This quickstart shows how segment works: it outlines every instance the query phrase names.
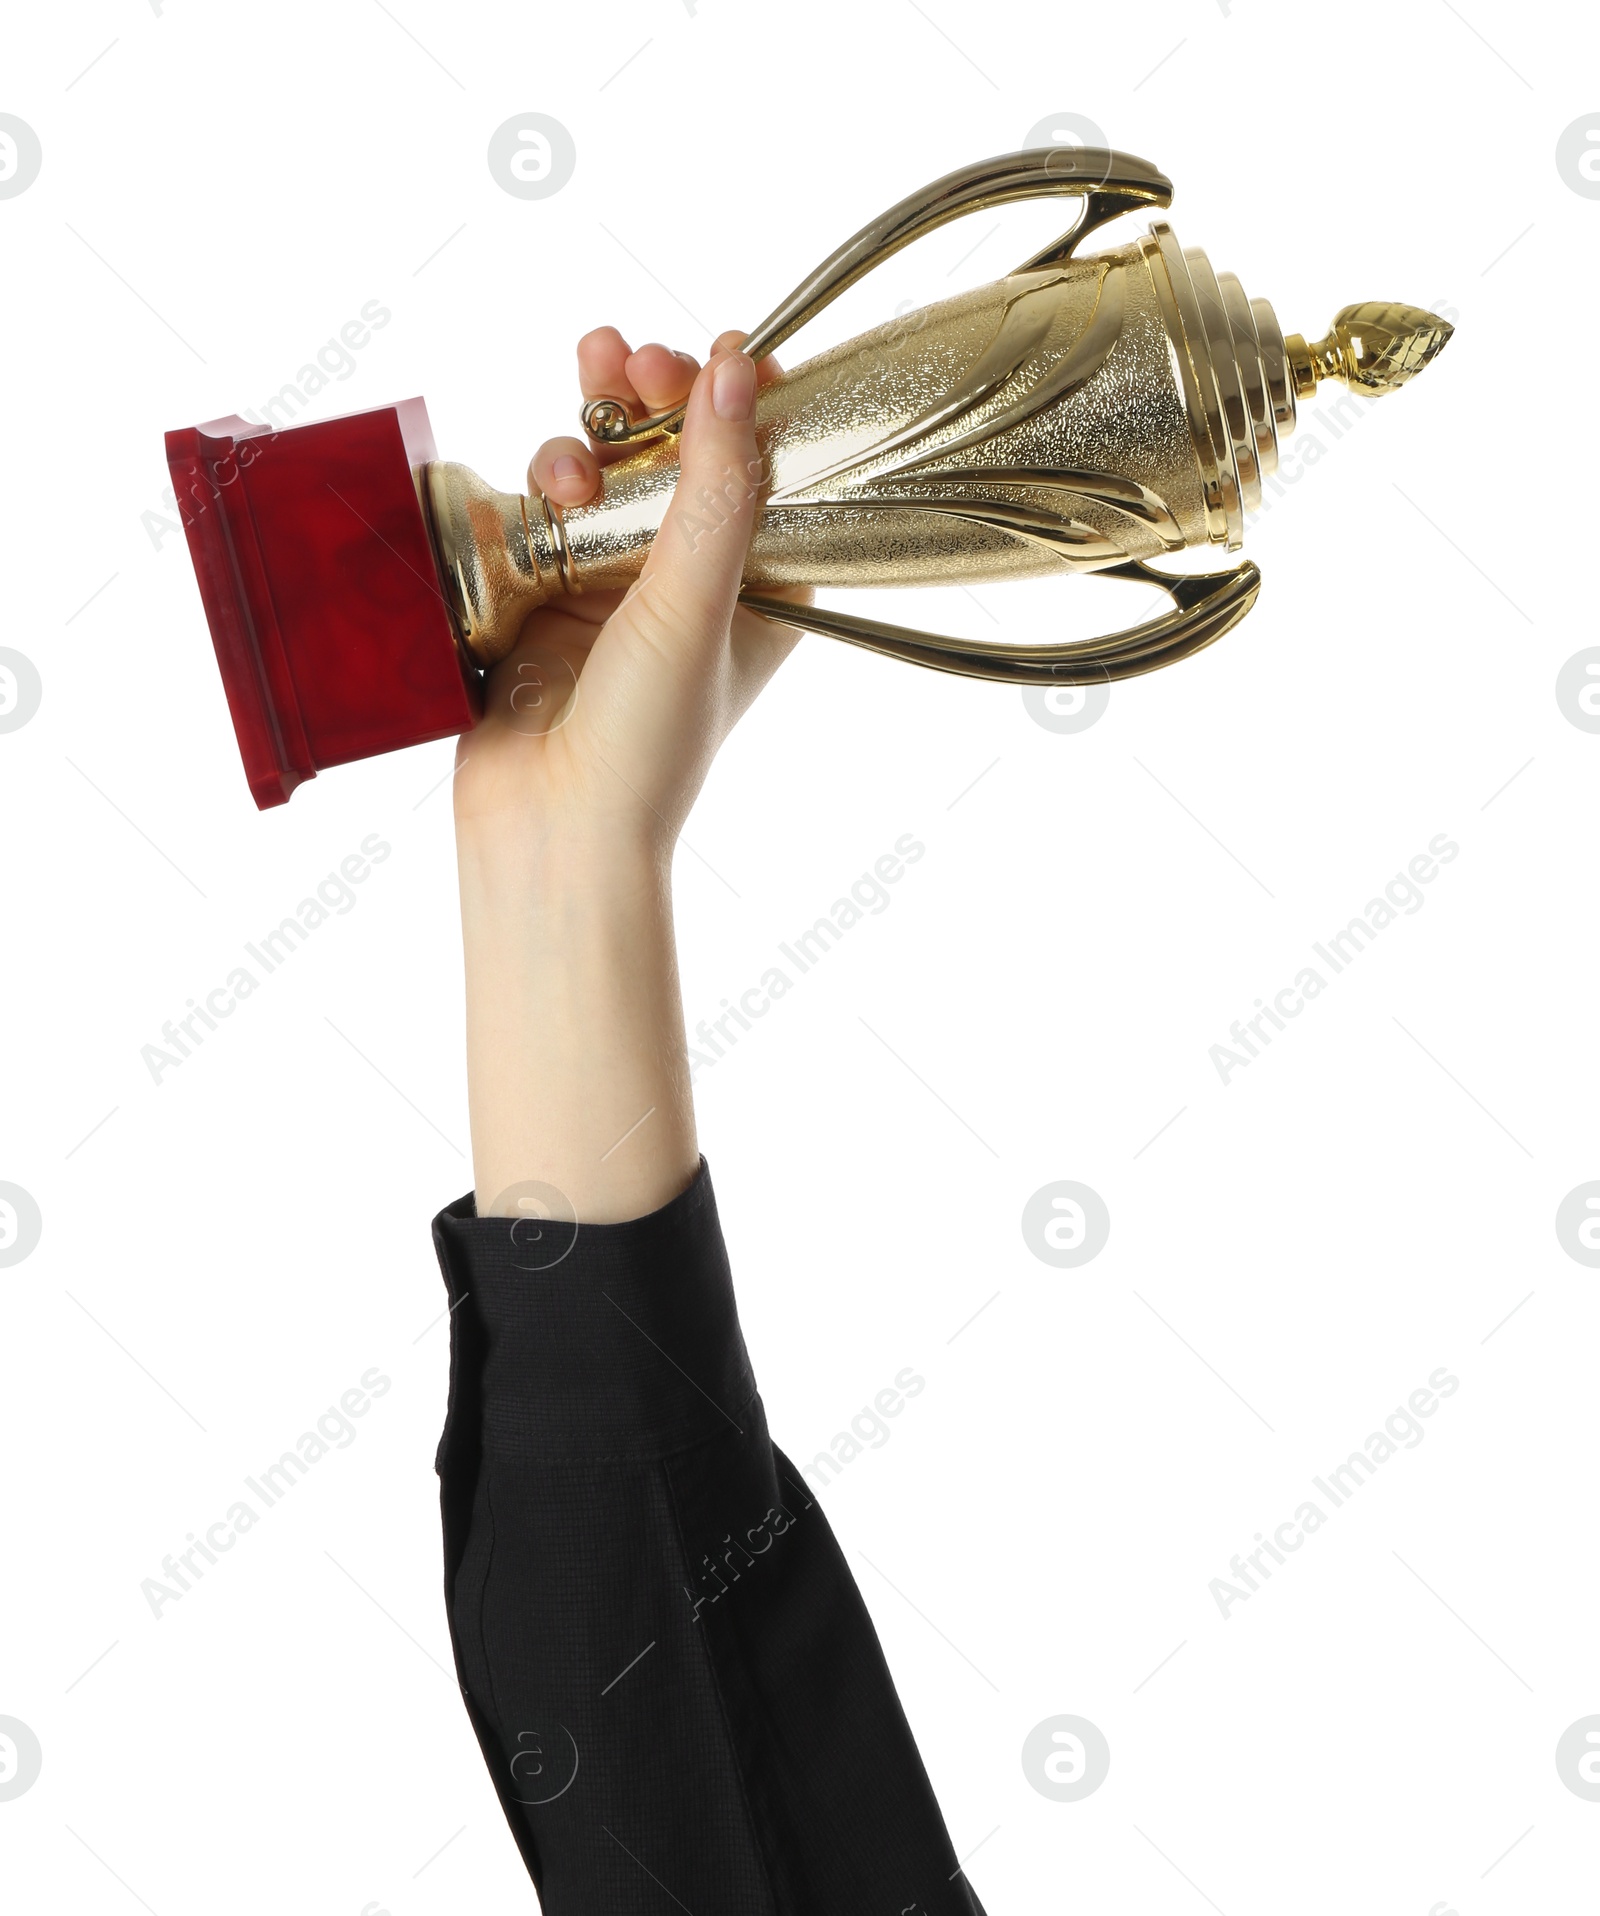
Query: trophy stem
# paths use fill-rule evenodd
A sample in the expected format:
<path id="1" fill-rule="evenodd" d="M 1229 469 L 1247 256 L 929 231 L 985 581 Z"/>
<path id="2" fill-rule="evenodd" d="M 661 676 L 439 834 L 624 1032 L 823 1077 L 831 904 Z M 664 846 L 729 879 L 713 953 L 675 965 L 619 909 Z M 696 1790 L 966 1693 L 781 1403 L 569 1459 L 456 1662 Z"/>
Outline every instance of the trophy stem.
<path id="1" fill-rule="evenodd" d="M 556 593 L 577 591 L 559 515 L 536 489 L 528 496 L 496 491 L 464 464 L 434 460 L 423 467 L 422 484 L 432 542 L 445 599 L 460 646 L 471 663 L 486 670 L 511 651 L 525 618 Z"/>

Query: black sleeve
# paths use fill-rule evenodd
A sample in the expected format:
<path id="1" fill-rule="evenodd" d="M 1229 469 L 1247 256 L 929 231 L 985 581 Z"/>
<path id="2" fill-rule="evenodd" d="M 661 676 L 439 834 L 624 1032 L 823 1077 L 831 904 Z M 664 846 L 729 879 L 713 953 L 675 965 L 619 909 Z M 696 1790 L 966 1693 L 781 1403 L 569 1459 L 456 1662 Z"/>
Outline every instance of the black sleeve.
<path id="1" fill-rule="evenodd" d="M 477 1218 L 469 1196 L 439 1215 L 433 1231 L 452 1306 L 451 1391 L 439 1456 L 448 1616 L 464 1698 L 506 1815 L 549 1916 L 901 1916 L 982 1916 L 953 1851 L 866 1609 L 819 1504 L 769 1434 L 740 1330 L 709 1174 L 703 1160 L 689 1189 L 649 1217 L 603 1226 Z"/>

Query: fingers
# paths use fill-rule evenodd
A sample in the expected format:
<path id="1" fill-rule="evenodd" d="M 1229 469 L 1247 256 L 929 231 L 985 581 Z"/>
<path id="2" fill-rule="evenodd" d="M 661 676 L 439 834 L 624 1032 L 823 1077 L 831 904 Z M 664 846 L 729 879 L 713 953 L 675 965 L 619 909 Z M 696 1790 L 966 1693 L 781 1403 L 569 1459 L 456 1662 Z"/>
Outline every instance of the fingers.
<path id="1" fill-rule="evenodd" d="M 544 443 L 534 455 L 529 467 L 529 482 L 555 504 L 568 507 L 585 503 L 596 495 L 600 482 L 600 466 L 595 454 L 584 441 L 568 436 L 554 438 Z"/>
<path id="2" fill-rule="evenodd" d="M 627 376 L 626 367 L 631 350 L 616 328 L 607 326 L 593 330 L 579 341 L 577 352 L 581 390 L 585 401 L 606 397 L 616 398 L 636 410 L 641 401 Z"/>
<path id="3" fill-rule="evenodd" d="M 604 326 L 585 335 L 578 345 L 580 384 L 585 401 L 607 396 L 624 402 L 636 418 L 669 411 L 683 404 L 700 369 L 694 355 L 653 342 L 634 351 L 616 328 Z M 563 436 L 545 442 L 529 464 L 529 482 L 555 504 L 568 507 L 587 503 L 597 495 L 601 468 L 632 448 Z M 716 351 L 736 351 L 744 335 L 732 330 L 719 337 Z M 779 375 L 775 360 L 769 358 L 758 369 L 758 379 L 763 386 Z"/>
<path id="4" fill-rule="evenodd" d="M 625 404 L 635 419 L 675 409 L 685 401 L 701 365 L 691 353 L 653 342 L 633 350 L 618 329 L 608 326 L 592 330 L 579 341 L 577 352 L 581 390 L 585 402 L 600 398 L 613 398 Z M 745 334 L 734 328 L 718 336 L 712 354 L 740 351 Z M 780 376 L 781 370 L 775 357 L 769 355 L 758 363 L 758 382 L 763 387 Z M 596 441 L 603 462 L 610 449 Z"/>
<path id="5" fill-rule="evenodd" d="M 625 372 L 644 407 L 652 414 L 675 408 L 685 400 L 700 369 L 698 361 L 688 353 L 669 349 L 663 345 L 651 343 L 631 354 L 625 365 Z"/>
<path id="6" fill-rule="evenodd" d="M 700 366 L 692 355 L 653 342 L 634 351 L 615 327 L 601 327 L 584 336 L 578 347 L 580 386 L 585 401 L 608 397 L 622 402 L 635 420 L 675 408 L 685 400 Z M 592 439 L 591 443 L 599 465 L 609 464 L 633 448 Z"/>
<path id="7" fill-rule="evenodd" d="M 680 446 L 680 478 L 641 578 L 635 617 L 649 617 L 659 639 L 690 656 L 724 646 L 752 533 L 762 471 L 753 424 L 758 380 L 756 365 L 740 352 L 717 353 L 695 380 L 688 402 Z"/>
<path id="8" fill-rule="evenodd" d="M 781 368 L 775 356 L 769 355 L 757 362 L 758 387 L 765 387 L 781 376 Z M 742 350 L 743 342 L 746 336 L 742 331 L 735 329 L 719 335 L 713 346 L 713 353 Z"/>
<path id="9" fill-rule="evenodd" d="M 585 402 L 603 398 L 615 399 L 625 405 L 631 417 L 638 418 L 647 410 L 627 374 L 627 363 L 632 350 L 616 328 L 607 326 L 593 330 L 579 341 L 577 352 L 581 393 Z M 607 443 L 591 436 L 590 445 L 598 465 L 603 467 L 624 456 L 631 448 Z"/>

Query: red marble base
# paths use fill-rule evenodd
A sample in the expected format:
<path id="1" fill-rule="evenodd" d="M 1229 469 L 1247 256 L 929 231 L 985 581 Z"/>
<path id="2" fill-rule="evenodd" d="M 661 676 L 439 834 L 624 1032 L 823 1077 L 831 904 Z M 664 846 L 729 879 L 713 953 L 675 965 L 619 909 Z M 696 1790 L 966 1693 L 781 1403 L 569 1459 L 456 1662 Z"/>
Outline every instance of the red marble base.
<path id="1" fill-rule="evenodd" d="M 249 785 L 259 808 L 280 804 L 318 769 L 470 730 L 481 710 L 480 677 L 462 658 L 444 601 L 414 470 L 436 456 L 425 404 L 416 398 L 366 412 L 280 429 L 231 417 L 166 434 L 166 453 Z"/>

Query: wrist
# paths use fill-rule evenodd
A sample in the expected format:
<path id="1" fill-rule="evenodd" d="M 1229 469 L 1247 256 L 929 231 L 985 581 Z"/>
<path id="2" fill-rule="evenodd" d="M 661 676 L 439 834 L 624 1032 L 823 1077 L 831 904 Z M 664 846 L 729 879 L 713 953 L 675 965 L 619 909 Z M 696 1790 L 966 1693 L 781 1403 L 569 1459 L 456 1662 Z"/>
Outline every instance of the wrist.
<path id="1" fill-rule="evenodd" d="M 509 824 L 504 817 L 457 821 L 458 866 L 464 920 L 486 924 L 553 909 L 615 915 L 655 907 L 670 897 L 672 846 L 664 831 L 623 830 L 611 825 L 575 828 L 528 819 Z"/>

